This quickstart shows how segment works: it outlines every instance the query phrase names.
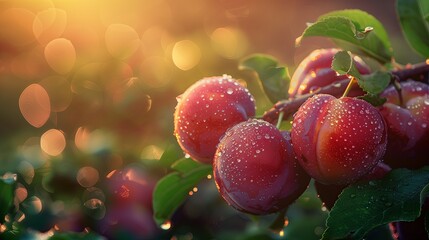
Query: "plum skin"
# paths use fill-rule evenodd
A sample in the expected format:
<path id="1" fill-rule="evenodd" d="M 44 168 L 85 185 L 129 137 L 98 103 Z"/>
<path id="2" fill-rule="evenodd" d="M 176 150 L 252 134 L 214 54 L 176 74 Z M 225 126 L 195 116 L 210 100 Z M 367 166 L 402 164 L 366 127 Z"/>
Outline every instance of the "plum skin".
<path id="1" fill-rule="evenodd" d="M 316 181 L 314 184 L 319 198 L 323 203 L 324 206 L 331 210 L 340 194 L 348 185 L 327 185 L 320 183 Z M 361 178 L 356 182 L 368 182 L 368 181 L 381 179 L 388 173 L 392 170 L 386 163 L 380 162 L 367 174 Z"/>
<path id="2" fill-rule="evenodd" d="M 311 177 L 320 182 L 326 184 L 344 185 L 355 181 L 369 172 L 381 159 L 385 152 L 387 141 L 387 132 L 385 123 L 379 111 L 371 105 L 363 100 L 347 97 L 343 97 L 338 99 L 330 95 L 324 94 L 318 94 L 308 99 L 299 109 L 294 116 L 291 133 L 292 142 L 296 154 L 301 165 Z"/>
<path id="3" fill-rule="evenodd" d="M 276 212 L 285 208 L 294 201 L 304 192 L 308 185 L 310 178 L 298 164 L 292 148 L 288 131 L 282 133 L 270 123 L 260 120 L 252 119 L 245 122 L 240 123 L 229 129 L 221 140 L 214 158 L 213 167 L 214 177 L 216 185 L 221 195 L 226 201 L 229 204 L 238 210 L 244 212 L 257 215 L 262 215 Z"/>
<path id="4" fill-rule="evenodd" d="M 406 168 L 415 169 L 429 164 L 429 160 L 427 156 L 427 146 L 429 146 L 429 86 L 423 83 L 411 80 L 405 82 L 401 82 L 401 93 L 403 101 L 401 106 L 398 92 L 393 86 L 387 87 L 380 96 L 387 99 L 386 103 L 379 109 L 388 125 L 388 141 L 385 160 L 392 168 Z"/>
<path id="5" fill-rule="evenodd" d="M 341 50 L 332 48 L 330 49 L 319 49 L 312 52 L 305 58 L 301 62 L 292 76 L 290 86 L 288 91 L 291 98 L 308 93 L 311 91 L 319 88 L 347 78 L 347 75 L 338 75 L 331 67 L 334 55 Z M 353 58 L 356 67 L 361 74 L 370 74 L 370 69 L 362 59 L 355 55 Z M 356 84 L 348 96 L 358 96 L 364 94 L 363 90 L 359 88 Z"/>
<path id="6" fill-rule="evenodd" d="M 220 138 L 225 133 L 227 129 L 254 116 L 256 110 L 254 99 L 247 89 L 229 76 L 225 75 L 220 77 L 215 77 L 205 78 L 195 83 L 185 91 L 182 95 L 178 97 L 178 103 L 174 115 L 174 132 L 178 142 L 184 152 L 190 155 L 191 158 L 200 162 L 211 164 Z"/>

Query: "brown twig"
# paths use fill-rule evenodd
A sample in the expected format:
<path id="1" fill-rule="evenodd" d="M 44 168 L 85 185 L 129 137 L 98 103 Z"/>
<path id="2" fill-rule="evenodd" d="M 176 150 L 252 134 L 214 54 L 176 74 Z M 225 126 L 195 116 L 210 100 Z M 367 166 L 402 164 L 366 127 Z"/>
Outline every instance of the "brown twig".
<path id="1" fill-rule="evenodd" d="M 309 98 L 317 94 L 328 94 L 332 95 L 336 97 L 341 97 L 347 86 L 350 80 L 348 78 L 341 81 L 339 81 L 321 88 L 313 92 L 306 94 L 300 96 L 292 99 L 283 100 L 276 103 L 270 110 L 266 111 L 262 117 L 262 119 L 271 123 L 275 123 L 278 119 L 279 113 L 284 112 L 283 119 L 287 119 L 288 118 L 297 111 L 300 106 Z M 425 63 L 421 63 L 404 69 L 393 71 L 391 72 L 394 77 L 400 81 L 404 81 L 411 78 L 423 82 L 428 83 L 429 64 Z"/>

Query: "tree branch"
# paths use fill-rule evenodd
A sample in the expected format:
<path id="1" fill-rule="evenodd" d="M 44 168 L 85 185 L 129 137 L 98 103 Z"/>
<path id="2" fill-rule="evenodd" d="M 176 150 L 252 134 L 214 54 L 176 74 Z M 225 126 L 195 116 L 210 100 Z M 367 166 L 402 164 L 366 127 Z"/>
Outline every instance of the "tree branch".
<path id="1" fill-rule="evenodd" d="M 280 101 L 275 104 L 270 110 L 266 111 L 262 117 L 262 119 L 271 123 L 275 123 L 278 119 L 279 113 L 282 112 L 284 113 L 283 119 L 287 119 L 298 110 L 301 105 L 309 98 L 317 94 L 328 94 L 332 95 L 336 97 L 341 97 L 347 86 L 350 80 L 348 78 L 341 81 L 336 82 L 321 88 L 313 92 L 307 94 L 301 95 L 296 98 L 285 100 Z M 394 77 L 400 81 L 404 81 L 411 78 L 415 80 L 423 82 L 429 84 L 429 63 L 421 63 L 415 65 L 409 66 L 404 69 L 397 70 L 391 72 Z"/>

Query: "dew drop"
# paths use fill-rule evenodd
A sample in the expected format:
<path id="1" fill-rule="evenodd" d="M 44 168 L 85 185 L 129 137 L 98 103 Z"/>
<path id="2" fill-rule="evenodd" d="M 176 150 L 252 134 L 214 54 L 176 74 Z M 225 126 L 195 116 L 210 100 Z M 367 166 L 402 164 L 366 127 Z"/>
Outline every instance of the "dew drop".
<path id="1" fill-rule="evenodd" d="M 229 88 L 227 90 L 227 94 L 231 95 L 233 93 L 233 89 Z"/>

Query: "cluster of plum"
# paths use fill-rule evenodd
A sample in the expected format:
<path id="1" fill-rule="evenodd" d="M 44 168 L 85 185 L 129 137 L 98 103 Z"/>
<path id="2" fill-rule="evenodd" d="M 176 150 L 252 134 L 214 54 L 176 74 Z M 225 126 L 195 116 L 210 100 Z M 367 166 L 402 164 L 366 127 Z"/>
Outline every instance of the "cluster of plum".
<path id="1" fill-rule="evenodd" d="M 228 75 L 202 79 L 186 90 L 179 98 L 174 117 L 175 135 L 181 148 L 195 160 L 204 163 L 213 164 L 214 178 L 220 194 L 230 205 L 243 212 L 260 215 L 277 212 L 286 207 L 300 196 L 308 186 L 310 178 L 314 178 L 319 196 L 328 208 L 332 207 L 338 195 L 345 186 L 356 182 L 381 178 L 393 168 L 405 167 L 410 168 L 418 168 L 428 164 L 428 159 L 424 147 L 429 145 L 429 85 L 418 81 L 410 80 L 400 82 L 400 89 L 389 85 L 380 96 L 388 100 L 381 106 L 376 107 L 356 97 L 364 94 L 363 90 L 356 84 L 347 96 L 334 96 L 326 94 L 316 94 L 305 101 L 294 115 L 291 131 L 281 131 L 269 122 L 255 118 L 255 101 L 249 91 Z M 337 49 L 322 49 L 313 52 L 302 61 L 292 76 L 289 91 L 290 99 L 297 98 L 314 90 L 347 78 L 331 69 L 331 64 Z M 359 57 L 354 56 L 355 65 L 361 74 L 370 74 L 370 69 Z"/>

